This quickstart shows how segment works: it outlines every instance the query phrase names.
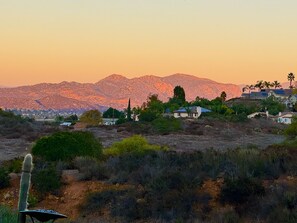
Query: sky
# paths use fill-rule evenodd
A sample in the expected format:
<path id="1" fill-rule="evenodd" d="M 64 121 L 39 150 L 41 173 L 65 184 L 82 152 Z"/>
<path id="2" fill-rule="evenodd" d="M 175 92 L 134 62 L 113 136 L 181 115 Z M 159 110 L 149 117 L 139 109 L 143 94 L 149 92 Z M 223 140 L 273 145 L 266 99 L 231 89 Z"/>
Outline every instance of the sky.
<path id="1" fill-rule="evenodd" d="M 297 74 L 297 0 L 291 0 L 171 0 L 25 0 L 0 0 L 0 86 L 14 86 L 34 84 L 42 82 L 48 82 L 55 83 L 63 81 L 73 81 L 94 83 L 111 74 L 121 74 L 129 78 L 145 75 L 165 76 L 176 73 L 190 74 L 224 83 L 251 84 L 259 80 L 275 81 L 286 81 L 288 73 L 292 72 Z"/>

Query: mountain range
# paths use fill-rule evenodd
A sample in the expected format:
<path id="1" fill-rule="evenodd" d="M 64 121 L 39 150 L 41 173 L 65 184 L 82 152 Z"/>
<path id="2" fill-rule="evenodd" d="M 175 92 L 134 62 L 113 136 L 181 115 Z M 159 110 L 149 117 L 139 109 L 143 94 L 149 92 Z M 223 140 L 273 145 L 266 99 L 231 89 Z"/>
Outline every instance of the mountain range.
<path id="1" fill-rule="evenodd" d="M 79 109 L 100 109 L 108 107 L 112 107 L 122 109 L 127 107 L 128 99 L 130 98 L 132 107 L 139 105 L 146 101 L 149 94 L 157 94 L 162 101 L 167 101 L 169 97 L 173 97 L 173 90 L 175 86 L 179 85 L 183 87 L 185 91 L 187 100 L 194 100 L 197 96 L 205 98 L 212 99 L 220 95 L 222 91 L 226 92 L 228 98 L 233 98 L 241 95 L 241 90 L 239 86 L 232 84 L 226 84 L 220 83 L 207 79 L 185 74 L 174 74 L 169 76 L 163 77 L 154 76 L 150 75 L 129 79 L 121 75 L 113 74 L 95 83 L 60 82 L 56 84 L 48 83 L 44 83 L 28 86 L 24 86 L 9 88 L 0 88 L 0 107 L 11 109 L 34 109 L 39 110 L 54 109 L 58 110 Z"/>

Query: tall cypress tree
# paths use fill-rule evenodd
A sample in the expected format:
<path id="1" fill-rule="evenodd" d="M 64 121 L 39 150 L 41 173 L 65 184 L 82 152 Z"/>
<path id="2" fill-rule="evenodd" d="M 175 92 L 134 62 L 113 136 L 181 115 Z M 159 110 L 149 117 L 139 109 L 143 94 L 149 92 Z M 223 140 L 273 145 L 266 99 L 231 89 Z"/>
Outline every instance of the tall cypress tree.
<path id="1" fill-rule="evenodd" d="M 130 98 L 129 98 L 127 110 L 127 120 L 129 121 L 133 120 L 131 118 L 131 111 Z"/>

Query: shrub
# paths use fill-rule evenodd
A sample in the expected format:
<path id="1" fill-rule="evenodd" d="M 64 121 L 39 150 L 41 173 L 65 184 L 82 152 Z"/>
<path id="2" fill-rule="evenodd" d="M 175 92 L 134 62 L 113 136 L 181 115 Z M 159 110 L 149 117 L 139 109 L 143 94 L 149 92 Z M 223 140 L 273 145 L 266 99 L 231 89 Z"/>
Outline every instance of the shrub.
<path id="1" fill-rule="evenodd" d="M 0 189 L 5 188 L 10 186 L 8 171 L 4 168 L 0 168 Z"/>
<path id="2" fill-rule="evenodd" d="M 145 138 L 139 135 L 134 135 L 134 136 L 124 139 L 120 142 L 118 142 L 114 143 L 111 147 L 105 150 L 104 149 L 104 154 L 110 156 L 116 156 L 128 153 L 146 154 L 151 151 L 164 150 L 166 150 L 166 148 L 156 145 L 150 145 Z"/>
<path id="3" fill-rule="evenodd" d="M 81 181 L 82 180 L 88 180 L 95 179 L 99 180 L 105 178 L 104 173 L 105 172 L 101 165 L 100 164 L 96 159 L 88 157 L 76 157 L 73 162 L 74 166 L 79 169 L 79 170 L 82 175 Z"/>
<path id="4" fill-rule="evenodd" d="M 157 118 L 159 119 L 155 119 L 152 123 L 154 130 L 159 133 L 164 134 L 169 134 L 169 133 L 177 131 L 181 129 L 181 121 L 180 119 L 172 118 Z"/>
<path id="5" fill-rule="evenodd" d="M 92 157 L 99 158 L 102 153 L 102 146 L 100 142 L 96 139 L 92 133 L 88 132 L 77 131 L 75 132 L 61 132 L 55 133 L 50 136 L 43 137 L 36 142 L 32 149 L 32 154 L 38 156 L 39 156 L 48 161 L 68 160 L 73 160 L 77 156 L 88 156 Z"/>
<path id="6" fill-rule="evenodd" d="M 269 221 L 267 222 L 276 223 L 274 222 L 287 223 L 293 223 L 297 222 L 297 211 L 293 211 L 293 212 L 285 208 L 283 208 L 277 207 L 272 211 L 270 216 L 269 217 Z"/>
<path id="7" fill-rule="evenodd" d="M 45 196 L 46 193 L 57 193 L 61 185 L 60 177 L 57 173 L 55 169 L 52 167 L 47 167 L 47 168 L 39 170 L 36 171 L 38 172 L 33 172 L 32 176 L 32 180 L 33 186 L 36 191 L 39 195 L 41 197 Z"/>
<path id="8" fill-rule="evenodd" d="M 90 110 L 85 112 L 81 115 L 81 116 L 79 120 L 81 122 L 85 123 L 89 126 L 97 126 L 102 123 L 102 116 L 100 112 L 101 111 L 95 110 Z"/>
<path id="9" fill-rule="evenodd" d="M 221 201 L 226 202 L 233 204 L 241 204 L 245 202 L 249 199 L 249 197 L 257 195 L 264 195 L 265 193 L 265 189 L 259 181 L 245 177 L 246 178 L 230 179 L 226 179 L 221 191 Z"/>
<path id="10" fill-rule="evenodd" d="M 32 194 L 30 193 L 29 192 L 28 201 L 28 207 L 31 208 L 35 207 L 36 206 L 38 202 L 38 198 Z"/>
<path id="11" fill-rule="evenodd" d="M 18 221 L 18 214 L 10 209 L 11 208 L 5 207 L 7 206 L 0 205 L 0 223 L 17 223 Z"/>
<path id="12" fill-rule="evenodd" d="M 118 196 L 122 196 L 125 192 L 126 191 L 114 190 L 110 189 L 112 190 L 105 190 L 101 192 L 96 192 L 89 194 L 85 202 L 80 208 L 83 214 L 89 214 L 93 212 L 94 211 L 99 211 L 100 213 L 100 210 L 113 200 L 115 200 Z"/>
<path id="13" fill-rule="evenodd" d="M 295 117 L 293 117 L 292 122 L 285 130 L 284 132 L 289 138 L 293 138 L 297 136 L 297 118 Z"/>
<path id="14" fill-rule="evenodd" d="M 15 159 L 4 162 L 4 165 L 6 169 L 10 172 L 19 173 L 21 172 L 23 159 L 19 158 L 15 158 Z"/>

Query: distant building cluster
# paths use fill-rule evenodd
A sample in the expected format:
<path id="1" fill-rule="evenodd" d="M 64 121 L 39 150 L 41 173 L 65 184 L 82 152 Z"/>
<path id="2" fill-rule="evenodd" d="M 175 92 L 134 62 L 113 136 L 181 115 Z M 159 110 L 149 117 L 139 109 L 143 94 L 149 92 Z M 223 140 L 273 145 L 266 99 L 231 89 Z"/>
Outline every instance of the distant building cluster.
<path id="1" fill-rule="evenodd" d="M 265 117 L 273 120 L 279 123 L 287 124 L 291 124 L 292 122 L 292 117 L 297 116 L 297 112 L 293 111 L 296 105 L 297 101 L 297 94 L 296 89 L 289 88 L 291 89 L 262 89 L 259 91 L 252 91 L 248 93 L 243 93 L 241 96 L 242 99 L 259 100 L 264 100 L 271 97 L 276 100 L 285 105 L 287 109 L 292 111 L 282 112 L 278 113 L 280 114 L 274 116 L 274 115 L 269 114 L 268 111 L 264 112 L 256 112 L 252 114 L 248 115 L 248 118 L 263 117 Z"/>
<path id="2" fill-rule="evenodd" d="M 10 111 L 17 115 L 21 115 L 20 116 L 34 119 L 37 121 L 55 121 L 56 117 L 60 116 L 65 117 L 67 117 L 73 115 L 81 116 L 81 114 L 85 111 L 83 110 L 56 110 L 52 109 L 46 110 L 37 110 L 19 109 L 3 109 L 9 111 Z"/>

